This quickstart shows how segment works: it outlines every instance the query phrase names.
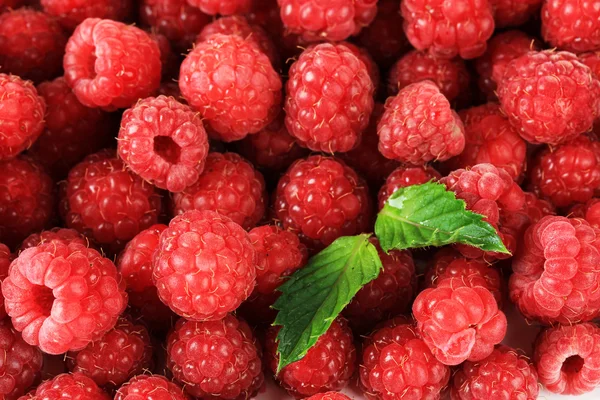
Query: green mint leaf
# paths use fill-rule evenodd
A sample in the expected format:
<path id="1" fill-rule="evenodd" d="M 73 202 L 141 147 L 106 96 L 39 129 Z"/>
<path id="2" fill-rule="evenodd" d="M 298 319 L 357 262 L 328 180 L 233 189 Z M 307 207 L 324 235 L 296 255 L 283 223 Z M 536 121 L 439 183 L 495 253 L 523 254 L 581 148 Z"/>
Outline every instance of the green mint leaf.
<path id="1" fill-rule="evenodd" d="M 382 267 L 376 248 L 370 242 L 368 233 L 359 236 L 341 237 L 325 249 L 310 259 L 307 265 L 293 274 L 294 275 L 277 289 L 282 293 L 272 307 L 279 311 L 274 324 L 282 326 L 277 336 L 279 360 L 278 371 L 287 365 L 303 358 L 311 347 L 316 343 L 319 337 L 327 331 L 337 316 L 363 286 L 377 277 Z"/>
<path id="2" fill-rule="evenodd" d="M 483 220 L 484 216 L 466 210 L 464 201 L 456 198 L 454 193 L 446 190 L 445 186 L 439 183 L 430 182 L 419 185 L 415 185 L 400 189 L 393 194 L 378 215 L 375 226 L 375 233 L 380 242 L 381 246 L 386 252 L 392 249 L 399 249 L 418 248 L 432 246 L 441 246 L 453 243 L 460 243 L 477 247 L 485 251 L 491 251 L 509 254 L 493 226 Z"/>

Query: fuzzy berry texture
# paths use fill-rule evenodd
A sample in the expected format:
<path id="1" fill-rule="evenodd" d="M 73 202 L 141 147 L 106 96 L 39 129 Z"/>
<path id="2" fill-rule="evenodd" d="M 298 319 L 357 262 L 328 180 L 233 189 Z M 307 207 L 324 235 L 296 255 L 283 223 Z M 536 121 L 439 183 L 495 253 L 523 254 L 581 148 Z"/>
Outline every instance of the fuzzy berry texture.
<path id="1" fill-rule="evenodd" d="M 374 87 L 374 93 L 377 94 L 378 92 L 380 81 L 380 74 L 379 67 L 371 56 L 367 49 L 358 46 L 353 43 L 347 42 L 342 42 L 342 44 L 352 51 L 357 58 L 364 63 L 366 67 Z"/>
<path id="2" fill-rule="evenodd" d="M 161 197 L 156 189 L 141 178 L 126 169 L 122 161 L 109 149 L 89 156 L 71 170 L 66 181 L 61 182 L 60 213 L 67 227 L 75 229 L 112 252 L 118 252 L 139 232 L 157 223 L 161 208 Z"/>
<path id="3" fill-rule="evenodd" d="M 525 209 L 528 216 L 530 220 L 530 224 L 534 224 L 546 216 L 552 215 L 556 215 L 556 209 L 552 203 L 547 200 L 540 198 L 533 193 L 529 192 L 525 192 Z M 572 217 L 583 218 L 587 218 L 582 215 L 577 215 L 573 212 Z M 594 226 L 593 218 L 589 222 Z M 598 227 L 600 227 L 600 219 L 599 221 Z M 598 211 L 600 212 L 600 208 Z"/>
<path id="4" fill-rule="evenodd" d="M 409 166 L 401 165 L 392 172 L 390 174 L 380 189 L 378 195 L 378 203 L 379 209 L 382 209 L 389 198 L 396 191 L 401 188 L 422 184 L 432 181 L 440 180 L 441 176 L 432 166 Z"/>
<path id="5" fill-rule="evenodd" d="M 258 171 L 247 161 L 235 153 L 219 153 L 213 152 L 208 155 L 204 172 L 195 183 L 181 192 L 172 194 L 172 207 L 173 215 L 178 215 L 190 210 L 211 210 L 229 218 L 246 229 L 252 228 L 263 218 L 267 202 L 267 197 L 263 175 Z"/>
<path id="6" fill-rule="evenodd" d="M 505 68 L 502 78 L 498 83 L 498 95 L 503 110 L 512 124 L 523 138 L 533 144 L 546 143 L 552 145 L 563 143 L 591 129 L 600 108 L 600 83 L 593 74 L 590 68 L 578 61 L 577 57 L 572 53 L 550 50 L 529 52 L 511 61 Z"/>
<path id="7" fill-rule="evenodd" d="M 576 218 L 581 218 L 586 220 L 592 227 L 600 229 L 600 198 L 593 198 L 585 203 L 581 204 L 577 204 L 570 208 L 568 213 L 569 217 Z"/>
<path id="8" fill-rule="evenodd" d="M 70 350 L 80 350 L 91 342 L 100 338 L 115 325 L 117 318 L 127 305 L 127 297 L 125 293 L 125 283 L 121 278 L 114 264 L 95 250 L 75 241 L 55 240 L 24 250 L 11 265 L 8 276 L 2 283 L 2 292 L 5 298 L 5 307 L 16 329 L 22 333 L 25 341 L 49 354 L 60 354 Z"/>
<path id="9" fill-rule="evenodd" d="M 597 361 L 600 357 L 600 329 L 595 325 L 588 323 L 584 323 L 567 326 L 559 326 L 547 329 L 540 334 L 535 345 L 533 360 L 539 376 L 539 381 L 551 392 L 566 395 L 579 395 L 590 392 L 600 386 L 600 373 L 596 367 Z"/>
<path id="10" fill-rule="evenodd" d="M 118 137 L 118 155 L 132 171 L 148 182 L 160 188 L 173 192 L 179 192 L 195 183 L 204 169 L 204 165 L 209 149 L 208 138 L 199 115 L 188 106 L 179 102 L 171 97 L 160 96 L 143 99 L 123 114 Z"/>
<path id="11" fill-rule="evenodd" d="M 578 54 L 579 61 L 586 65 L 591 69 L 593 74 L 598 78 L 600 77 L 600 51 L 596 51 L 592 52 L 589 52 Z"/>
<path id="12" fill-rule="evenodd" d="M 244 139 L 246 135 L 259 132 L 275 119 L 280 110 L 282 84 L 280 76 L 273 68 L 269 59 L 254 43 L 236 35 L 214 34 L 204 41 L 196 45 L 182 63 L 179 78 L 179 85 L 183 96 L 193 108 L 201 114 L 208 131 L 213 138 L 228 142 Z"/>
<path id="13" fill-rule="evenodd" d="M 358 58 L 352 50 L 342 44 L 337 45 L 328 43 L 310 47 L 304 51 L 290 69 L 286 90 L 285 110 L 286 114 L 285 122 L 290 134 L 296 138 L 301 145 L 315 151 L 320 151 L 328 153 L 350 151 L 360 140 L 361 134 L 367 128 L 374 105 L 373 98 L 374 86 L 365 63 Z"/>
<path id="14" fill-rule="evenodd" d="M 316 155 L 296 161 L 280 179 L 276 190 L 274 204 L 275 213 L 285 229 L 290 230 L 298 234 L 311 251 L 322 249 L 341 236 L 351 236 L 365 231 L 370 223 L 372 210 L 368 188 L 363 180 L 350 168 L 336 159 L 323 156 Z"/>
<path id="15" fill-rule="evenodd" d="M 261 352 L 249 326 L 244 322 L 231 315 L 227 315 L 221 320 L 204 322 L 188 321 L 181 319 L 167 338 L 167 347 L 168 367 L 176 380 L 182 384 L 187 393 L 198 398 L 230 400 L 249 399 L 255 396 L 259 389 L 263 386 L 264 378 L 262 369 Z"/>
<path id="16" fill-rule="evenodd" d="M 465 144 L 464 127 L 457 113 L 451 109 L 449 101 L 440 91 L 437 85 L 430 81 L 422 81 L 406 86 L 397 95 L 386 100 L 385 111 L 378 125 L 379 145 L 379 150 L 385 157 L 406 163 L 419 165 L 434 160 L 443 161 L 459 154 L 463 151 Z"/>
<path id="17" fill-rule="evenodd" d="M 524 25 L 532 16 L 538 13 L 544 0 L 488 0 L 494 10 L 494 18 L 496 28 L 501 28 Z"/>
<path id="18" fill-rule="evenodd" d="M 545 2 L 542 8 L 541 17 L 542 24 L 541 31 L 543 39 L 553 47 L 563 50 L 578 53 L 600 49 L 600 8 L 592 1 L 570 0 L 550 0 Z"/>
<path id="19" fill-rule="evenodd" d="M 396 317 L 383 324 L 371 334 L 364 339 L 361 364 L 359 368 L 359 384 L 365 393 L 366 398 L 370 400 L 379 400 L 424 399 L 439 400 L 450 378 L 450 369 L 435 358 L 425 343 L 417 335 L 415 326 L 406 317 Z"/>
<path id="20" fill-rule="evenodd" d="M 9 267 L 12 261 L 12 255 L 10 249 L 4 244 L 0 243 L 0 281 L 4 280 L 8 275 Z M 7 315 L 4 306 L 4 297 L 0 291 L 0 319 L 4 319 Z"/>
<path id="21" fill-rule="evenodd" d="M 435 0 L 406 0 L 401 3 L 401 13 L 404 20 L 404 30 L 409 41 L 418 50 L 427 50 L 433 55 L 443 58 L 452 58 L 458 55 L 462 58 L 469 59 L 478 57 L 484 53 L 486 48 L 486 43 L 494 31 L 493 9 L 488 0 L 462 0 L 450 2 Z"/>
<path id="22" fill-rule="evenodd" d="M 141 400 L 145 399 L 152 400 L 188 400 L 181 387 L 160 375 L 138 375 L 123 385 L 116 393 L 114 400 Z"/>
<path id="23" fill-rule="evenodd" d="M 534 400 L 538 398 L 539 389 L 538 384 L 538 375 L 529 358 L 513 349 L 506 346 L 500 345 L 486 358 L 477 362 L 466 361 L 453 376 L 451 396 L 452 400 L 469 400 L 503 398 L 511 399 Z"/>
<path id="24" fill-rule="evenodd" d="M 46 110 L 46 104 L 44 100 L 30 81 L 23 80 L 17 76 L 0 73 L 0 107 L 0 123 L 3 133 L 0 137 L 0 159 L 12 158 L 31 146 L 40 135 L 44 127 L 44 118 Z"/>
<path id="25" fill-rule="evenodd" d="M 50 380 L 46 381 L 38 386 L 36 390 L 31 392 L 27 395 L 20 398 L 19 400 L 63 400 L 67 394 L 71 399 L 84 400 L 111 400 L 111 397 L 96 385 L 93 380 L 80 373 L 70 374 L 65 373 L 57 376 Z"/>
<path id="26" fill-rule="evenodd" d="M 254 0 L 187 0 L 187 3 L 192 6 L 199 8 L 204 13 L 210 15 L 216 15 L 218 14 L 223 15 L 244 14 L 250 11 Z"/>
<path id="27" fill-rule="evenodd" d="M 50 230 L 46 230 L 29 235 L 21 244 L 16 252 L 17 254 L 29 248 L 38 246 L 38 245 L 55 241 L 76 242 L 88 246 L 92 244 L 88 242 L 90 241 L 74 229 L 60 228 L 57 227 Z"/>
<path id="28" fill-rule="evenodd" d="M 159 87 L 161 76 L 161 57 L 159 47 L 149 34 L 134 26 L 106 19 L 88 18 L 77 27 L 67 43 L 65 56 L 63 62 L 67 84 L 71 87 L 81 103 L 89 107 L 100 107 L 110 111 L 131 106 L 140 98 L 148 97 Z"/>
<path id="29" fill-rule="evenodd" d="M 49 15 L 55 17 L 66 30 L 72 31 L 82 22 L 87 18 L 99 18 L 118 21 L 122 21 L 129 17 L 132 10 L 132 0 L 96 0 L 92 1 L 56 0 L 39 0 L 44 12 Z"/>
<path id="30" fill-rule="evenodd" d="M 354 345 L 352 332 L 343 318 L 339 317 L 332 322 L 329 329 L 319 337 L 315 345 L 309 349 L 306 355 L 300 360 L 292 363 L 283 368 L 276 377 L 283 388 L 296 398 L 308 397 L 321 392 L 340 390 L 347 384 L 353 375 L 356 365 L 356 350 Z M 275 340 L 280 327 L 273 326 L 267 332 L 265 348 L 265 362 L 274 374 L 277 369 L 279 357 L 276 353 L 277 345 Z"/>
<path id="31" fill-rule="evenodd" d="M 161 233 L 159 244 L 155 252 L 153 278 L 161 300 L 179 315 L 191 320 L 218 320 L 226 316 L 228 312 L 234 311 L 250 294 L 254 288 L 256 276 L 256 252 L 248 235 L 243 228 L 227 217 L 212 211 L 200 211 L 192 210 L 172 219 L 167 229 Z"/>
<path id="32" fill-rule="evenodd" d="M 324 393 L 319 393 L 305 399 L 308 400 L 351 400 L 349 397 L 342 393 L 338 392 L 328 392 Z"/>

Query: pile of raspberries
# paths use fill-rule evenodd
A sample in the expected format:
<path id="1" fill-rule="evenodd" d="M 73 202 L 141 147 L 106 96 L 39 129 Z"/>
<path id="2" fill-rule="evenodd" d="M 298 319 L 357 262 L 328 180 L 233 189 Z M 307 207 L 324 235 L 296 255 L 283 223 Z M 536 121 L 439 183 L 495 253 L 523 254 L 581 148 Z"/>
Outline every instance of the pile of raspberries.
<path id="1" fill-rule="evenodd" d="M 579 395 L 600 388 L 600 270 L 600 0 L 0 0 L 0 359 L 0 400 L 239 400 L 272 398 L 265 388 L 272 379 L 296 399 L 348 400 L 346 385 L 352 385 L 355 399 L 384 400 L 531 400 L 548 394 Z M 494 253 L 463 245 L 385 253 L 373 237 L 384 267 L 379 277 L 363 287 L 305 356 L 279 371 L 274 304 L 281 283 L 339 237 L 372 232 L 376 215 L 396 189 L 432 181 L 441 183 L 495 228 L 510 254 Z M 519 335 L 518 323 L 532 325 L 540 334 L 525 351 L 506 346 L 506 334 Z M 505 311 L 520 315 L 507 323 Z"/>

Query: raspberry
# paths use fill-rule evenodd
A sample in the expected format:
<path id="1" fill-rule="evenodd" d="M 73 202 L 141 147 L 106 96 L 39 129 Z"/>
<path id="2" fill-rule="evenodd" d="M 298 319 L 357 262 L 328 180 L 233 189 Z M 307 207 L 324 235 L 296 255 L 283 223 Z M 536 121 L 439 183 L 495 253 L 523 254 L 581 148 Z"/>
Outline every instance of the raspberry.
<path id="1" fill-rule="evenodd" d="M 26 0 L 0 0 L 0 11 L 3 11 L 9 9 L 16 9 L 22 6 L 25 1 Z"/>
<path id="2" fill-rule="evenodd" d="M 488 0 L 494 9 L 494 14 L 495 26 L 498 28 L 502 28 L 512 26 L 518 26 L 527 22 L 534 14 L 538 13 L 541 6 L 544 0 Z"/>
<path id="3" fill-rule="evenodd" d="M 600 49 L 600 10 L 594 2 L 575 0 L 547 0 L 542 7 L 541 18 L 542 23 L 541 30 L 543 39 L 553 47 L 576 53 Z"/>
<path id="4" fill-rule="evenodd" d="M 539 390 L 537 382 L 538 376 L 534 367 L 530 362 L 528 358 L 509 347 L 501 345 L 497 348 L 486 358 L 478 362 L 465 362 L 454 375 L 451 395 L 454 400 L 490 399 L 500 397 L 527 400 L 537 399 Z"/>
<path id="5" fill-rule="evenodd" d="M 157 44 L 159 49 L 161 61 L 161 75 L 162 79 L 167 80 L 177 79 L 179 73 L 179 69 L 181 61 L 179 55 L 174 53 L 174 51 L 168 38 L 160 33 L 149 31 L 150 36 Z M 158 92 L 160 87 L 155 91 Z"/>
<path id="6" fill-rule="evenodd" d="M 40 96 L 44 99 L 47 106 L 47 111 L 45 117 L 45 128 L 40 136 L 28 151 L 29 155 L 45 167 L 55 179 L 60 180 L 66 177 L 69 170 L 87 155 L 96 152 L 110 144 L 111 138 L 114 137 L 113 122 L 109 114 L 97 108 L 89 108 L 81 104 L 73 92 L 62 77 L 52 81 L 44 82 L 37 87 Z"/>
<path id="7" fill-rule="evenodd" d="M 254 287 L 256 274 L 256 253 L 248 235 L 240 226 L 227 217 L 212 211 L 200 211 L 192 210 L 172 219 L 167 229 L 162 232 L 154 257 L 153 280 L 158 290 L 160 299 L 180 316 L 195 320 L 218 320 L 237 308 L 250 294 Z"/>
<path id="8" fill-rule="evenodd" d="M 574 54 L 549 50 L 538 52 L 529 52 L 511 61 L 505 68 L 502 78 L 498 83 L 498 95 L 503 110 L 513 125 L 524 139 L 533 144 L 544 143 L 555 145 L 565 142 L 591 129 L 600 108 L 600 83 L 594 76 L 589 68 L 580 62 Z"/>
<path id="9" fill-rule="evenodd" d="M 417 292 L 417 280 L 413 258 L 409 251 L 390 250 L 387 254 L 381 248 L 377 239 L 371 237 L 370 242 L 375 245 L 380 259 L 384 268 L 377 278 L 361 288 L 352 301 L 344 310 L 344 315 L 349 321 L 352 327 L 364 333 L 374 327 L 377 323 L 393 316 L 405 313 L 410 310 L 410 306 Z"/>
<path id="10" fill-rule="evenodd" d="M 71 399 L 84 400 L 111 400 L 110 396 L 103 391 L 95 384 L 93 380 L 80 373 L 72 374 L 61 374 L 39 385 L 36 390 L 31 392 L 27 395 L 20 398 L 19 400 L 59 400 L 64 399 L 67 394 Z"/>
<path id="11" fill-rule="evenodd" d="M 128 167 L 142 178 L 160 188 L 175 192 L 182 191 L 196 182 L 203 170 L 205 161 L 209 148 L 208 139 L 201 120 L 197 113 L 188 106 L 180 103 L 173 98 L 164 96 L 150 97 L 140 101 L 133 107 L 125 111 L 122 118 L 118 139 L 118 151 L 120 158 L 124 160 Z"/>
<path id="12" fill-rule="evenodd" d="M 331 153 L 349 151 L 359 142 L 362 131 L 367 127 L 374 104 L 373 99 L 374 87 L 365 64 L 356 56 L 353 50 L 343 45 L 321 44 L 309 48 L 303 52 L 295 63 L 291 66 L 286 89 L 287 95 L 285 103 L 286 123 L 289 133 L 297 139 L 300 144 L 313 150 Z"/>
<path id="13" fill-rule="evenodd" d="M 592 72 L 597 79 L 600 79 L 600 52 L 587 52 L 578 55 L 579 61 L 588 66 L 592 71 Z"/>
<path id="14" fill-rule="evenodd" d="M 592 227 L 600 229 L 600 198 L 593 198 L 583 204 L 576 204 L 570 209 L 568 213 L 569 217 L 585 219 Z"/>
<path id="15" fill-rule="evenodd" d="M 187 397 L 179 386 L 171 382 L 164 377 L 159 375 L 138 375 L 122 386 L 116 393 L 114 400 L 140 400 L 144 399 L 169 400 L 187 400 Z"/>
<path id="16" fill-rule="evenodd" d="M 554 206 L 547 200 L 538 198 L 534 193 L 529 192 L 525 192 L 526 204 L 526 212 L 530 220 L 530 224 L 534 224 L 536 223 L 545 216 L 550 215 L 556 215 L 556 211 Z"/>
<path id="17" fill-rule="evenodd" d="M 0 282 L 5 279 L 8 275 L 8 271 L 12 260 L 12 255 L 9 248 L 5 245 L 0 243 Z M 4 297 L 0 291 L 0 320 L 4 319 L 7 315 L 4 306 Z M 2 386 L 0 383 L 0 387 Z"/>
<path id="18" fill-rule="evenodd" d="M 130 15 L 132 10 L 132 0 L 96 0 L 92 1 L 88 0 L 40 0 L 43 11 L 49 15 L 56 17 L 62 26 L 70 31 L 74 30 L 78 25 L 88 18 L 99 18 L 120 21 L 122 21 Z"/>
<path id="19" fill-rule="evenodd" d="M 384 185 L 379 189 L 378 199 L 379 209 L 382 209 L 389 197 L 400 188 L 426 183 L 430 181 L 438 181 L 442 176 L 433 168 L 429 166 L 409 166 L 401 165 L 392 172 L 387 178 Z"/>
<path id="20" fill-rule="evenodd" d="M 359 369 L 359 384 L 364 390 L 366 397 L 373 400 L 382 399 L 390 400 L 411 399 L 438 399 L 448 383 L 450 376 L 450 369 L 437 360 L 422 340 L 417 336 L 415 327 L 405 317 L 398 317 L 386 322 L 364 340 L 363 345 L 362 362 Z"/>
<path id="21" fill-rule="evenodd" d="M 11 265 L 8 277 L 2 281 L 2 292 L 5 298 L 5 307 L 16 329 L 23 333 L 23 339 L 29 344 L 39 346 L 42 351 L 51 354 L 60 354 L 70 350 L 80 350 L 93 341 L 98 339 L 115 325 L 118 316 L 127 306 L 127 297 L 124 291 L 125 283 L 121 279 L 113 263 L 95 250 L 87 247 L 77 241 L 54 240 L 23 251 Z"/>
<path id="22" fill-rule="evenodd" d="M 67 39 L 58 23 L 46 14 L 25 8 L 14 11 L 3 12 L 0 16 L 0 64 L 3 72 L 17 75 L 23 79 L 33 80 L 38 83 L 55 77 L 61 73 L 62 59 Z"/>
<path id="23" fill-rule="evenodd" d="M 576 218 L 569 218 L 547 215 L 526 231 L 522 246 L 513 260 L 512 267 L 514 272 L 509 281 L 509 290 L 511 299 L 525 316 L 548 324 L 553 323 L 570 324 L 582 321 L 589 321 L 600 314 L 600 272 L 596 267 L 600 259 L 600 246 L 595 230 L 584 220 Z"/>
<path id="24" fill-rule="evenodd" d="M 196 45 L 182 63 L 179 80 L 180 89 L 184 97 L 192 107 L 200 112 L 205 120 L 209 132 L 214 138 L 227 142 L 243 139 L 248 134 L 259 132 L 275 119 L 280 110 L 281 94 L 281 79 L 266 56 L 253 43 L 235 35 L 214 34 L 204 41 Z"/>
<path id="25" fill-rule="evenodd" d="M 85 246 L 89 246 L 88 240 L 75 230 L 62 228 L 53 228 L 53 229 L 31 234 L 22 242 L 18 249 L 17 254 L 29 248 L 38 246 L 38 245 L 55 241 L 63 241 L 70 242 L 74 241 Z"/>
<path id="26" fill-rule="evenodd" d="M 254 0 L 187 0 L 187 3 L 192 6 L 199 8 L 204 13 L 211 15 L 215 15 L 219 14 L 223 15 L 244 14 L 250 11 Z"/>
<path id="27" fill-rule="evenodd" d="M 350 50 L 358 59 L 364 63 L 367 69 L 369 75 L 373 84 L 375 95 L 378 91 L 380 80 L 380 75 L 379 66 L 375 62 L 368 51 L 366 49 L 349 42 L 342 42 L 342 44 Z"/>
<path id="28" fill-rule="evenodd" d="M 418 50 L 428 50 L 433 55 L 444 58 L 451 58 L 457 55 L 465 59 L 477 58 L 484 53 L 486 48 L 486 42 L 494 31 L 493 9 L 487 0 L 477 0 L 473 1 L 463 0 L 449 2 L 441 0 L 404 0 L 401 4 L 401 13 L 404 20 L 404 30 L 409 41 Z"/>
<path id="29" fill-rule="evenodd" d="M 376 16 L 377 10 L 377 0 L 340 0 L 329 2 L 323 2 L 319 0 L 277 0 L 281 10 L 281 18 L 287 31 L 301 36 L 303 40 L 310 42 L 330 41 L 332 42 L 344 40 L 350 36 L 357 35 L 364 26 L 368 26 Z"/>
<path id="30" fill-rule="evenodd" d="M 332 322 L 327 332 L 320 336 L 314 346 L 310 348 L 304 357 L 300 360 L 292 363 L 283 368 L 276 377 L 280 384 L 291 394 L 296 397 L 309 397 L 320 392 L 334 391 L 342 389 L 348 382 L 355 371 L 356 355 L 352 332 L 343 318 L 339 317 Z M 280 327 L 273 326 L 267 332 L 265 348 L 265 361 L 273 373 L 276 371 L 279 357 L 276 353 L 277 345 L 275 340 Z"/>
<path id="31" fill-rule="evenodd" d="M 280 179 L 275 195 L 274 208 L 277 216 L 284 228 L 297 233 L 311 251 L 320 249 L 330 244 L 340 236 L 351 236 L 362 232 L 369 227 L 371 216 L 371 205 L 367 185 L 352 169 L 336 159 L 318 155 L 314 155 L 307 158 L 296 161 Z"/>
<path id="32" fill-rule="evenodd" d="M 66 181 L 61 183 L 60 211 L 67 227 L 72 228 L 89 237 L 112 252 L 117 252 L 138 233 L 156 223 L 161 209 L 161 198 L 156 189 L 137 176 L 125 169 L 123 162 L 109 149 L 88 156 L 71 170 Z"/>
<path id="33" fill-rule="evenodd" d="M 437 58 L 428 53 L 425 53 L 414 50 L 404 55 L 394 64 L 389 72 L 388 81 L 388 96 L 397 95 L 399 90 L 411 84 L 425 80 L 432 80 L 439 88 L 441 93 L 451 102 L 466 95 L 470 89 L 470 76 L 463 59 L 449 59 Z"/>
<path id="34" fill-rule="evenodd" d="M 525 142 L 511 125 L 497 104 L 494 102 L 460 111 L 459 116 L 463 120 L 466 143 L 464 151 L 459 155 L 451 159 L 446 163 L 451 169 L 468 168 L 480 163 L 489 163 L 508 172 L 513 179 L 518 181 L 522 176 L 526 166 L 527 146 Z"/>
<path id="35" fill-rule="evenodd" d="M 464 128 L 459 116 L 451 109 L 450 104 L 435 84 L 430 81 L 422 81 L 407 86 L 399 91 L 395 97 L 390 97 L 386 100 L 385 111 L 378 125 L 379 145 L 379 150 L 385 157 L 410 164 L 421 164 L 434 160 L 443 161 L 462 152 L 465 145 Z"/>
<path id="36" fill-rule="evenodd" d="M 0 125 L 3 133 L 0 137 L 0 159 L 12 158 L 31 146 L 34 141 L 39 137 L 44 127 L 44 115 L 46 111 L 46 105 L 43 98 L 39 96 L 31 82 L 23 80 L 17 76 L 0 73 L 0 113 Z"/>
<path id="37" fill-rule="evenodd" d="M 50 177 L 35 163 L 28 158 L 22 156 L 16 159 L 0 161 L 0 241 L 12 248 L 14 248 L 31 233 L 41 230 L 47 226 L 54 214 L 54 186 Z"/>
<path id="38" fill-rule="evenodd" d="M 261 360 L 261 352 L 249 326 L 244 322 L 231 315 L 225 315 L 222 320 L 202 322 L 179 320 L 174 329 L 168 336 L 167 341 L 168 366 L 176 380 L 185 385 L 185 391 L 195 397 L 221 399 L 225 400 L 248 399 L 254 396 L 262 386 L 264 379 Z"/>
<path id="39" fill-rule="evenodd" d="M 127 108 L 134 104 L 138 99 L 150 96 L 160 86 L 161 68 L 161 60 L 159 47 L 149 34 L 134 26 L 106 19 L 88 18 L 77 27 L 67 43 L 64 61 L 65 79 L 81 103 L 89 107 L 100 107 L 110 111 L 119 108 Z"/>
<path id="40" fill-rule="evenodd" d="M 328 392 L 324 393 L 319 393 L 312 396 L 306 399 L 307 400 L 351 400 L 349 397 L 339 392 Z"/>
<path id="41" fill-rule="evenodd" d="M 545 149 L 535 156 L 529 174 L 530 184 L 534 192 L 540 196 L 549 199 L 556 207 L 566 207 L 576 202 L 584 203 L 593 197 L 595 190 L 600 189 L 600 142 L 594 141 L 583 135 L 554 149 Z"/>
<path id="42" fill-rule="evenodd" d="M 196 183 L 179 193 L 172 194 L 172 203 L 173 215 L 178 215 L 190 210 L 208 210 L 215 211 L 222 215 L 230 218 L 245 229 L 249 229 L 253 227 L 261 220 L 264 215 L 267 198 L 264 179 L 261 173 L 254 169 L 252 165 L 235 153 L 218 153 L 214 152 L 209 154 L 206 161 L 205 170 Z"/>

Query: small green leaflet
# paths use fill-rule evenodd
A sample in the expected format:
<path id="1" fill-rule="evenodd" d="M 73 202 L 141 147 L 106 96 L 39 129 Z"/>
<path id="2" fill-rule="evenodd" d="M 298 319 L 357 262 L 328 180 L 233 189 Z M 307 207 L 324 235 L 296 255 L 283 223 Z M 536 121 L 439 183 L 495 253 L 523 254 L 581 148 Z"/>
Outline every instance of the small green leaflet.
<path id="1" fill-rule="evenodd" d="M 336 317 L 363 286 L 377 277 L 382 267 L 376 247 L 368 241 L 370 235 L 364 234 L 359 236 L 341 237 L 325 249 L 310 259 L 307 265 L 293 274 L 291 278 L 278 288 L 282 294 L 272 307 L 279 311 L 274 324 L 282 326 L 277 337 L 279 358 L 278 371 L 290 363 L 300 360 L 317 341 L 319 337 L 327 331 Z"/>
<path id="2" fill-rule="evenodd" d="M 375 232 L 383 250 L 418 248 L 432 246 L 441 246 L 453 243 L 460 243 L 474 246 L 486 251 L 491 251 L 509 254 L 493 226 L 483 220 L 483 216 L 466 210 L 464 201 L 456 198 L 454 193 L 446 190 L 445 186 L 438 183 L 431 182 L 423 184 L 401 188 L 392 195 L 378 215 L 375 226 Z"/>

